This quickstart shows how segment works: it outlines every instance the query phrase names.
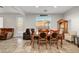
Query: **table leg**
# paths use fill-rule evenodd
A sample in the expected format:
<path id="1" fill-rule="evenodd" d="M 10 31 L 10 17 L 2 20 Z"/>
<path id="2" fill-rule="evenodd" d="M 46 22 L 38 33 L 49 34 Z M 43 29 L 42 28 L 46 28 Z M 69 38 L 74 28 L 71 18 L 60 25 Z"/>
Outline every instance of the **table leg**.
<path id="1" fill-rule="evenodd" d="M 38 45 L 38 49 L 40 49 L 40 44 L 41 46 L 40 41 L 40 40 L 39 38 Z"/>
<path id="2" fill-rule="evenodd" d="M 63 37 L 61 35 L 61 49 L 62 47 L 63 41 Z"/>

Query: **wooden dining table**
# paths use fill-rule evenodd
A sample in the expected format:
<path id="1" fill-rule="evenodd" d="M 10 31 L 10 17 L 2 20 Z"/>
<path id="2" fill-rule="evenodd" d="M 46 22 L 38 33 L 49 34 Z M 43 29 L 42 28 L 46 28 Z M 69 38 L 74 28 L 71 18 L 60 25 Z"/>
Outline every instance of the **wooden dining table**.
<path id="1" fill-rule="evenodd" d="M 58 40 L 60 40 L 61 47 L 62 49 L 63 39 L 64 39 L 62 34 L 58 34 Z M 32 41 L 37 40 L 38 43 L 39 38 L 39 34 L 36 34 L 35 32 L 34 36 L 34 40 Z M 48 33 L 47 38 L 49 42 L 50 38 L 51 33 Z M 54 32 L 54 31 L 53 30 L 53 32 Z M 56 32 L 56 31 L 55 30 L 55 32 Z"/>
<path id="2" fill-rule="evenodd" d="M 62 46 L 63 42 L 64 39 L 62 34 L 58 34 L 58 40 L 62 41 L 61 42 L 61 44 Z M 37 34 L 35 34 L 34 37 L 34 39 L 38 40 L 39 39 L 39 35 Z M 52 34 L 48 34 L 47 36 L 48 42 L 50 39 L 50 35 Z"/>

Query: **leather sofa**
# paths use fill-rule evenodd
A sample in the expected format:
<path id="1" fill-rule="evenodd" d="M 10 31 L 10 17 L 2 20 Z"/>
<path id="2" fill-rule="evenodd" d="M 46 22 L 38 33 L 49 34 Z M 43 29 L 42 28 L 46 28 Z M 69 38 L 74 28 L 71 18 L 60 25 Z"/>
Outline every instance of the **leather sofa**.
<path id="1" fill-rule="evenodd" d="M 13 37 L 14 33 L 14 28 L 0 28 L 0 39 L 3 40 L 9 39 Z"/>
<path id="2" fill-rule="evenodd" d="M 30 29 L 26 29 L 26 30 L 23 34 L 23 40 L 31 40 L 31 36 Z"/>

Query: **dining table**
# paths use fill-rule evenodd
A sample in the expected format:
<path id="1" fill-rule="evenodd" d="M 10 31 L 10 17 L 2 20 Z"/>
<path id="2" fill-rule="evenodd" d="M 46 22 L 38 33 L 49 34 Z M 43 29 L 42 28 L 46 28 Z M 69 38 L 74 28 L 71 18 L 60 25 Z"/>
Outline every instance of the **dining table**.
<path id="1" fill-rule="evenodd" d="M 59 34 L 58 32 L 58 41 L 60 41 L 61 48 L 62 48 L 63 42 L 64 37 L 63 34 Z M 33 44 L 35 39 L 36 41 L 37 39 L 37 44 L 39 40 L 39 35 L 40 34 L 36 33 L 34 35 Z M 48 42 L 50 41 L 50 37 L 52 32 L 50 32 L 47 34 L 47 38 Z M 55 32 L 57 31 L 52 31 Z"/>

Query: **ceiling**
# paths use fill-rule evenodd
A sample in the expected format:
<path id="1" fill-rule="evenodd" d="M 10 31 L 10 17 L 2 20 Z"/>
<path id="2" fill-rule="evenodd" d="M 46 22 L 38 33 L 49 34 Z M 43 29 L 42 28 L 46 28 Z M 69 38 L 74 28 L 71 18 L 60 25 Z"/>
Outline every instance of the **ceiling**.
<path id="1" fill-rule="evenodd" d="M 74 7 L 70 6 L 55 6 L 57 7 L 51 6 L 41 6 L 37 7 L 33 6 L 2 6 L 4 7 L 0 7 L 0 13 L 14 13 L 25 14 L 29 14 L 27 13 L 32 14 L 60 14 L 64 13 Z"/>

